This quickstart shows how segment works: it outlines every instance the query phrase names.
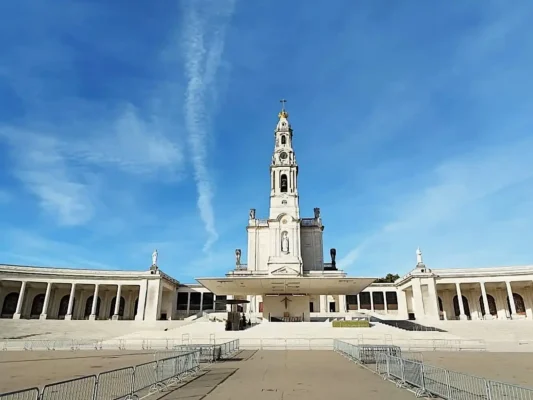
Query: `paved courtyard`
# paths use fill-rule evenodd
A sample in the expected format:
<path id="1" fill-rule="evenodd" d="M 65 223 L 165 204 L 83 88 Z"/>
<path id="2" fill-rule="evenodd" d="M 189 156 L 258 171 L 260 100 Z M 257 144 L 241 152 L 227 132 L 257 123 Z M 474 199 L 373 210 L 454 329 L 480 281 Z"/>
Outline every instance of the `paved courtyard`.
<path id="1" fill-rule="evenodd" d="M 533 387 L 533 354 L 513 352 L 508 353 L 492 352 L 423 352 L 424 363 L 460 372 L 507 383 L 511 383 L 529 387 Z"/>
<path id="2" fill-rule="evenodd" d="M 8 351 L 0 352 L 0 393 L 33 387 L 41 387 L 47 384 L 83 376 L 95 374 L 113 369 L 131 366 L 154 360 L 154 351 L 101 351 Z"/>
<path id="3" fill-rule="evenodd" d="M 184 399 L 191 400 L 242 400 L 247 399 L 262 400 L 321 399 L 352 400 L 356 398 L 379 399 L 415 400 L 414 394 L 398 388 L 392 383 L 385 381 L 380 377 L 331 351 L 257 351 L 247 350 L 240 353 L 235 360 L 230 360 L 216 364 L 204 375 L 176 390 L 157 397 L 166 400 Z"/>

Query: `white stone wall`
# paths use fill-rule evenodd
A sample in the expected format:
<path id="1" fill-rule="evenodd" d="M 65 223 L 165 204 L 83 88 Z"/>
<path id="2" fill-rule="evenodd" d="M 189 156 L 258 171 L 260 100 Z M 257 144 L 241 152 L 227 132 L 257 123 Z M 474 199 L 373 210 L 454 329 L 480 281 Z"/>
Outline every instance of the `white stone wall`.
<path id="1" fill-rule="evenodd" d="M 301 227 L 301 246 L 303 266 L 304 271 L 319 271 L 323 270 L 323 236 L 321 228 L 317 226 L 312 227 Z"/>

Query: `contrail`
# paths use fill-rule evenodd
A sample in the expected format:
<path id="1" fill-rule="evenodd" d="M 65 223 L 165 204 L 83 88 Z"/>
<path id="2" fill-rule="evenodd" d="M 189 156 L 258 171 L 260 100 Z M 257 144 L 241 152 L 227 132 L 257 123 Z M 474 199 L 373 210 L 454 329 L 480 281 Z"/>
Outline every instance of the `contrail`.
<path id="1" fill-rule="evenodd" d="M 209 133 L 209 122 L 210 116 L 208 100 L 214 93 L 214 82 L 219 66 L 224 47 L 225 31 L 235 7 L 235 0 L 218 0 L 214 2 L 197 1 L 187 1 L 184 26 L 185 67 L 187 82 L 185 105 L 185 121 L 188 134 L 188 139 L 193 151 L 192 159 L 198 196 L 197 205 L 208 236 L 203 251 L 208 251 L 212 244 L 218 239 L 218 235 L 215 224 L 215 217 L 212 204 L 213 192 L 211 178 L 207 165 L 207 151 L 206 144 Z M 217 17 L 214 23 L 209 20 Z"/>

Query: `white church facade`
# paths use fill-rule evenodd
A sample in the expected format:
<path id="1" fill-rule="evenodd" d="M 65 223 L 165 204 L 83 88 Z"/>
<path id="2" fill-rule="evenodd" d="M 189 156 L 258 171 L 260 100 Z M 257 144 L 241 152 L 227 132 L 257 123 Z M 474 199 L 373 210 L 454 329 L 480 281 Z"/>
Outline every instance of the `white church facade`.
<path id="1" fill-rule="evenodd" d="M 336 249 L 329 250 L 330 262 L 324 262 L 323 239 L 324 226 L 319 208 L 315 208 L 313 218 L 302 218 L 300 214 L 298 184 L 298 166 L 293 145 L 293 133 L 286 110 L 282 108 L 274 134 L 274 148 L 270 170 L 270 203 L 268 218 L 257 218 L 255 209 L 250 209 L 247 227 L 247 261 L 241 262 L 242 250 L 235 250 L 236 266 L 223 277 L 197 278 L 198 284 L 182 284 L 159 269 L 157 265 L 157 251 L 152 255 L 152 267 L 147 271 L 113 271 L 0 265 L 0 317 L 18 319 L 134 320 L 141 321 L 172 320 L 196 314 L 226 311 L 226 299 L 239 299 L 249 301 L 241 306 L 242 311 L 266 321 L 311 321 L 315 318 L 331 317 L 348 319 L 365 313 L 384 319 L 409 319 L 428 324 L 440 320 L 533 319 L 533 265 L 510 267 L 467 269 L 432 269 L 423 264 L 421 251 L 417 249 L 415 269 L 392 283 L 374 283 L 375 277 L 362 278 L 350 277 L 336 267 Z"/>

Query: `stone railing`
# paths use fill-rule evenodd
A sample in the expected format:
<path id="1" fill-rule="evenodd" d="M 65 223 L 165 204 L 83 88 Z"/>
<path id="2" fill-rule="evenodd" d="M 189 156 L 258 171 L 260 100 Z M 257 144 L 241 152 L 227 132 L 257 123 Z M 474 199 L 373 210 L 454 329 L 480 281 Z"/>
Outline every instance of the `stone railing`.
<path id="1" fill-rule="evenodd" d="M 301 225 L 304 226 L 318 226 L 317 220 L 313 218 L 302 218 L 301 221 Z"/>

